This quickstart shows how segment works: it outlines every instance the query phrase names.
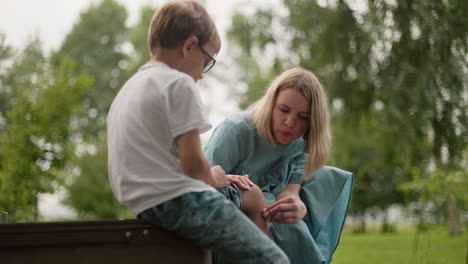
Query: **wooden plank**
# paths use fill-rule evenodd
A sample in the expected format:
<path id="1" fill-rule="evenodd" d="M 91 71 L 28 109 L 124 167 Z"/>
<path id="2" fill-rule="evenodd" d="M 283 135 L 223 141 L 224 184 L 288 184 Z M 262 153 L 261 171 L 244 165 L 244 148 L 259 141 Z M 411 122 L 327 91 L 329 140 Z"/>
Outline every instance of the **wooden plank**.
<path id="1" fill-rule="evenodd" d="M 196 246 L 191 242 L 179 237 L 175 234 L 155 227 L 140 220 L 126 220 L 78 221 L 70 222 L 23 223 L 0 224 L 0 263 L 65 263 L 69 264 L 80 263 L 202 263 L 211 263 L 211 250 L 201 248 Z"/>

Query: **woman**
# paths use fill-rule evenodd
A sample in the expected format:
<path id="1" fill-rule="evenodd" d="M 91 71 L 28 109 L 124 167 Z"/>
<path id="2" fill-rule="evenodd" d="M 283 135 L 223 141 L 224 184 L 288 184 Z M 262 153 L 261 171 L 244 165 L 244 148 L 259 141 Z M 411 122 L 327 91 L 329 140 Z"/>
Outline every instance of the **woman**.
<path id="1" fill-rule="evenodd" d="M 219 165 L 229 174 L 246 175 L 244 183 L 251 181 L 260 187 L 264 194 L 268 206 L 261 211 L 268 223 L 271 238 L 285 251 L 292 263 L 329 263 L 338 244 L 350 198 L 353 177 L 351 173 L 332 167 L 325 166 L 329 155 L 331 142 L 327 98 L 325 91 L 314 74 L 301 68 L 294 68 L 282 73 L 271 83 L 265 95 L 245 112 L 238 113 L 227 119 L 216 128 L 205 148 L 205 152 L 212 166 Z M 240 207 L 239 192 L 234 188 L 224 194 Z"/>

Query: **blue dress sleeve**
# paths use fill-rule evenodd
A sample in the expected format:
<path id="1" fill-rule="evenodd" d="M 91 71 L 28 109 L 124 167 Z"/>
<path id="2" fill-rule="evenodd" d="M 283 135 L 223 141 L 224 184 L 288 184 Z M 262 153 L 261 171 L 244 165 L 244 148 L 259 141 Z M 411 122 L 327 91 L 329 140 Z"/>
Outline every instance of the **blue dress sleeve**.
<path id="1" fill-rule="evenodd" d="M 292 161 L 294 168 L 289 179 L 288 184 L 301 184 L 301 186 L 304 182 L 303 178 L 304 174 L 304 168 L 308 158 L 307 154 L 303 152 L 302 152 L 296 156 Z"/>
<path id="2" fill-rule="evenodd" d="M 226 173 L 231 173 L 240 161 L 240 154 L 242 150 L 242 146 L 240 138 L 240 132 L 237 125 L 235 125 L 231 120 L 224 120 L 220 125 L 216 127 L 204 149 L 204 153 L 209 161 L 211 166 L 219 165 L 224 169 Z"/>

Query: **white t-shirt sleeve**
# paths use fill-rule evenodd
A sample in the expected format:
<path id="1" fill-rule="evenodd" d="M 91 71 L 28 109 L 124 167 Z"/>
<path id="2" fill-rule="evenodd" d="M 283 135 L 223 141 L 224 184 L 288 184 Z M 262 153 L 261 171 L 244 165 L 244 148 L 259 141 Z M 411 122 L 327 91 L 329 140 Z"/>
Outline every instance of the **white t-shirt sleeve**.
<path id="1" fill-rule="evenodd" d="M 162 97 L 166 100 L 165 105 L 172 137 L 175 138 L 194 129 L 198 129 L 200 133 L 208 131 L 212 126 L 208 121 L 206 112 L 194 82 L 188 78 L 180 78 L 171 84 L 165 91 L 165 96 Z"/>

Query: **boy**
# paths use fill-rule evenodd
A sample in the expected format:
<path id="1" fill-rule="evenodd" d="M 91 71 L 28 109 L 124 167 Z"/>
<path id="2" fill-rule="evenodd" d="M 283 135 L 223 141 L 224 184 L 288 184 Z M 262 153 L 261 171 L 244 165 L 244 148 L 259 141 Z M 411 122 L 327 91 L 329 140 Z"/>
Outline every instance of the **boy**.
<path id="1" fill-rule="evenodd" d="M 212 248 L 216 254 L 222 255 L 233 263 L 290 263 L 283 252 L 264 234 L 232 203 L 215 189 L 226 188 L 230 183 L 229 178 L 219 166 L 211 168 L 202 151 L 199 134 L 208 130 L 211 126 L 206 119 L 205 112 L 195 85 L 216 62 L 214 57 L 220 50 L 221 42 L 215 25 L 203 6 L 194 1 L 168 2 L 158 10 L 151 21 L 148 40 L 151 57 L 151 61 L 141 67 L 139 71 L 127 81 L 117 95 L 110 109 L 108 119 L 109 177 L 114 194 L 119 201 L 129 206 L 137 216 L 159 227 L 173 231 L 203 247 Z"/>

